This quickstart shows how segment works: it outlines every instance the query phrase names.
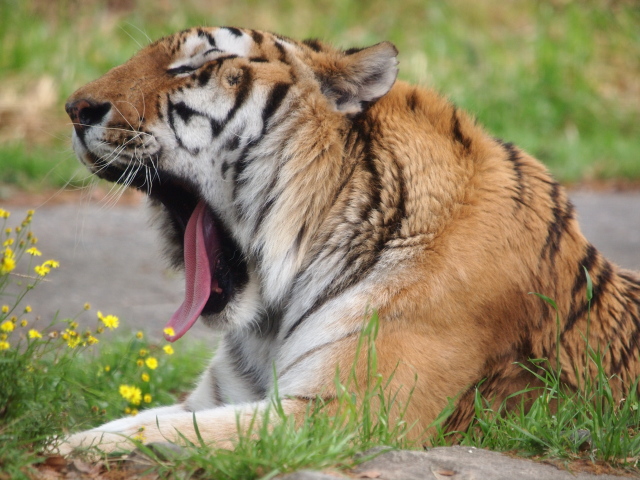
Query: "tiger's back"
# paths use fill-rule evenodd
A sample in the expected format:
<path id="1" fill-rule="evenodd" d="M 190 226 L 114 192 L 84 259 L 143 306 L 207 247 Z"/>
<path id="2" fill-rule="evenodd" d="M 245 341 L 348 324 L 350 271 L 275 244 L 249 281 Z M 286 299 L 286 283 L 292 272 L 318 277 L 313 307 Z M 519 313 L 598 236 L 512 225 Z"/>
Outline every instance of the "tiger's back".
<path id="1" fill-rule="evenodd" d="M 519 365 L 539 357 L 555 362 L 557 335 L 564 382 L 576 388 L 587 345 L 607 351 L 603 363 L 608 375 L 617 375 L 620 395 L 639 374 L 640 280 L 608 262 L 584 239 L 564 190 L 539 162 L 514 146 L 491 137 L 469 117 L 433 91 L 395 80 L 397 51 L 391 44 L 341 51 L 316 41 L 299 42 L 265 32 L 221 28 L 188 30 L 154 43 L 124 65 L 76 92 L 66 106 L 75 125 L 74 145 L 79 156 L 96 175 L 147 191 L 176 266 L 185 266 L 187 297 L 167 326 L 179 331 L 169 339 L 180 338 L 199 317 L 225 334 L 209 370 L 188 400 L 166 412 L 167 427 L 193 437 L 191 411 L 204 412 L 206 438 L 220 442 L 235 430 L 235 413 L 247 404 L 262 409 L 273 391 L 274 367 L 280 394 L 287 397 L 286 412 L 303 416 L 308 400 L 320 396 L 330 402 L 336 398 L 334 379 L 336 368 L 345 375 L 354 363 L 360 379 L 367 377 L 366 365 L 356 355 L 359 335 L 373 308 L 378 312 L 379 328 L 376 344 L 379 373 L 389 378 L 400 403 L 410 400 L 406 420 L 418 422 L 414 432 L 419 436 L 454 396 L 458 400 L 448 428 L 464 428 L 472 417 L 474 388 L 497 402 L 535 382 L 535 377 Z M 134 421 L 117 421 L 98 430 L 128 434 L 140 426 L 160 437 L 153 412 Z M 561 326 L 558 334 L 555 311 L 532 291 L 556 300 Z M 588 308 L 584 267 L 593 280 L 595 294 Z M 84 431 L 69 442 L 75 445 L 98 435 Z"/>

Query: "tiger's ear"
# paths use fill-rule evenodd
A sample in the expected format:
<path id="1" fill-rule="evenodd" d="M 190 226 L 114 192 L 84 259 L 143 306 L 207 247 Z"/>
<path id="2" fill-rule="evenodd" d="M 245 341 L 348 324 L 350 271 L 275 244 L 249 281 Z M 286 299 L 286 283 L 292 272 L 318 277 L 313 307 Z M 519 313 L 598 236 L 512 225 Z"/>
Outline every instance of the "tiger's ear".
<path id="1" fill-rule="evenodd" d="M 366 106 L 377 100 L 388 92 L 394 84 L 398 71 L 397 49 L 391 42 L 383 42 L 367 48 L 347 50 L 331 69 L 320 74 L 322 92 L 333 104 L 337 110 L 349 115 L 354 115 L 363 111 Z"/>

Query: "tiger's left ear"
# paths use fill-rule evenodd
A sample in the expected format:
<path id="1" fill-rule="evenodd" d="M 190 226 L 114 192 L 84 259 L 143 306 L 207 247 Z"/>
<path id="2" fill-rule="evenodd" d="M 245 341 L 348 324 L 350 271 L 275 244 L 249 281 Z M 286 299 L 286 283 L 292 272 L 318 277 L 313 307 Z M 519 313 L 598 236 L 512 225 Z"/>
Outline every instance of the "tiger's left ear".
<path id="1" fill-rule="evenodd" d="M 394 84 L 398 71 L 397 49 L 391 42 L 383 42 L 364 49 L 347 50 L 339 59 L 333 68 L 318 75 L 321 81 L 322 92 L 334 105 L 337 110 L 349 115 L 354 115 L 364 110 L 366 106 L 377 100 L 388 92 Z"/>

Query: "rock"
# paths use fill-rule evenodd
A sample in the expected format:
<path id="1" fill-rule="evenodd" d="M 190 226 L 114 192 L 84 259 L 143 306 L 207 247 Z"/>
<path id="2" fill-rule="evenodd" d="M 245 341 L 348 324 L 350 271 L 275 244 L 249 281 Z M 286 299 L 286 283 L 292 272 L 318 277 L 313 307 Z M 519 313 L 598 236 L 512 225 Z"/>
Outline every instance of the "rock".
<path id="1" fill-rule="evenodd" d="M 428 451 L 386 451 L 361 464 L 350 472 L 346 472 L 342 478 L 375 478 L 381 480 L 471 480 L 477 479 L 504 480 L 618 480 L 624 477 L 612 475 L 597 475 L 586 473 L 575 473 L 560 469 L 551 465 L 520 458 L 514 458 L 497 452 L 471 447 L 452 446 L 434 448 Z M 334 480 L 340 476 L 320 472 L 302 471 L 279 477 L 283 480 Z M 363 454 L 368 455 L 376 452 L 369 451 Z"/>

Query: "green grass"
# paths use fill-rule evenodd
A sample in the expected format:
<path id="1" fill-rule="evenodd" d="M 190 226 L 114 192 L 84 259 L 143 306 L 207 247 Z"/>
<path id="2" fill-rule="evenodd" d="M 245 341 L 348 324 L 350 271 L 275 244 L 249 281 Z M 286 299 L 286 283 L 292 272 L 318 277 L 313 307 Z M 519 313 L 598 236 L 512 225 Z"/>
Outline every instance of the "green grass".
<path id="1" fill-rule="evenodd" d="M 0 0 L 0 91 L 7 93 L 0 100 L 0 180 L 34 188 L 64 185 L 76 165 L 69 148 L 70 125 L 63 111 L 64 100 L 73 90 L 126 60 L 141 46 L 158 37 L 194 25 L 238 25 L 275 31 L 298 38 L 317 37 L 345 47 L 371 44 L 389 39 L 399 46 L 402 78 L 431 85 L 475 115 L 494 135 L 517 144 L 539 157 L 564 181 L 616 178 L 640 179 L 640 132 L 636 121 L 640 116 L 640 9 L 631 2 L 608 2 L 601 0 L 578 2 L 539 1 L 503 2 L 488 0 L 484 2 L 404 0 L 390 7 L 386 1 L 328 0 L 213 2 L 203 0 L 130 3 L 131 9 L 108 8 L 104 2 L 64 0 L 60 2 Z M 129 1 L 111 3 L 126 6 Z M 34 162 L 39 155 L 44 161 Z"/>

